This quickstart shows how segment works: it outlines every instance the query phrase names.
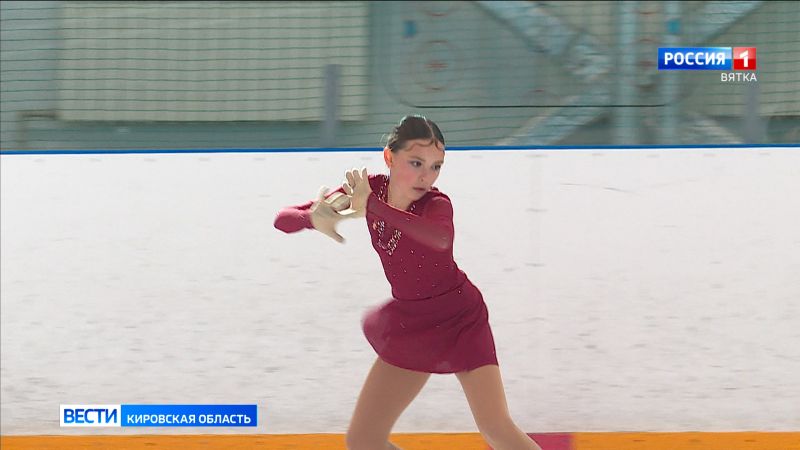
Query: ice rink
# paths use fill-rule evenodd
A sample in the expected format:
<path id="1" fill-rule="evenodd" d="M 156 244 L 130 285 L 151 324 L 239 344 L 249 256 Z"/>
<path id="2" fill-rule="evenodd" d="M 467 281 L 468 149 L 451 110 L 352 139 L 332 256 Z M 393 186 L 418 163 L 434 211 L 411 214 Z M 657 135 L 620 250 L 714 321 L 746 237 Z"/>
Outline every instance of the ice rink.
<path id="1" fill-rule="evenodd" d="M 358 392 L 375 355 L 359 329 L 362 312 L 391 294 L 362 220 L 344 223 L 339 232 L 349 240 L 343 246 L 312 230 L 286 236 L 271 225 L 279 208 L 313 199 L 320 185 L 337 186 L 347 168 L 365 165 L 373 173 L 385 171 L 380 151 L 321 153 L 121 154 L 81 155 L 2 155 L 1 164 L 2 434 L 137 434 L 137 429 L 60 429 L 58 404 L 185 403 L 258 403 L 259 427 L 252 429 L 218 429 L 214 433 L 341 433 L 346 429 Z M 526 432 L 800 430 L 800 151 L 796 148 L 635 150 L 510 150 L 449 152 L 437 186 L 451 197 L 455 210 L 455 261 L 482 291 L 488 306 L 512 416 Z M 396 432 L 444 432 L 477 431 L 456 377 L 437 374 L 398 421 Z M 158 433 L 201 433 L 209 430 L 165 428 Z"/>

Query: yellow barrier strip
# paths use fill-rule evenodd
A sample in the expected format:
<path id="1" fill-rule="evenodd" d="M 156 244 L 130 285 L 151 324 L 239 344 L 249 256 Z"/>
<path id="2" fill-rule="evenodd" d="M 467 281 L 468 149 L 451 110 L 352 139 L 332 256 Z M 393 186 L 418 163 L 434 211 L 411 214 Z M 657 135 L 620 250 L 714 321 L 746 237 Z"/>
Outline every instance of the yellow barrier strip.
<path id="1" fill-rule="evenodd" d="M 340 434 L 259 434 L 249 435 L 138 435 L 134 436 L 118 435 L 90 436 L 0 436 L 0 449 L 5 450 L 103 450 L 107 449 L 130 450 L 164 450 L 169 449 L 202 450 L 346 450 L 344 435 Z M 800 432 L 732 432 L 728 433 L 693 432 L 689 433 L 571 433 L 571 450 L 800 450 Z M 453 433 L 441 434 L 400 433 L 391 435 L 391 441 L 405 450 L 485 450 L 489 448 L 478 433 Z M 549 450 L 547 445 L 563 446 L 542 438 L 543 450 Z"/>
<path id="2" fill-rule="evenodd" d="M 734 432 L 726 433 L 704 432 L 688 432 L 684 433 L 572 433 L 573 450 L 800 450 L 800 432 Z"/>
<path id="3" fill-rule="evenodd" d="M 92 436 L 0 436 L 0 449 L 5 450 L 97 450 L 103 449 L 128 450 L 156 450 L 163 449 L 200 450 L 243 450 L 247 449 L 270 450 L 346 450 L 344 434 L 309 434 L 279 435 L 142 435 L 132 436 L 116 435 Z M 450 434 L 398 434 L 391 435 L 391 441 L 406 450 L 484 450 L 488 448 L 478 433 Z"/>

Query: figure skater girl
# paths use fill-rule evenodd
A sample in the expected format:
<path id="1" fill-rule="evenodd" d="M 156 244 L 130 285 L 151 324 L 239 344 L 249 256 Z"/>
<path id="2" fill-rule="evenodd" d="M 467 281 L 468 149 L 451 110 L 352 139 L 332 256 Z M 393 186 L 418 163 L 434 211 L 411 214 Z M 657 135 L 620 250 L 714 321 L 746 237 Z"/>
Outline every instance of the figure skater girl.
<path id="1" fill-rule="evenodd" d="M 347 447 L 351 450 L 373 450 L 398 449 L 388 441 L 393 426 L 401 414 L 421 390 L 431 374 L 455 374 L 463 389 L 480 434 L 496 450 L 542 449 L 516 426 L 509 414 L 486 307 L 481 292 L 458 267 L 453 257 L 454 225 L 450 198 L 433 186 L 443 166 L 445 141 L 440 129 L 433 121 L 418 115 L 405 116 L 392 131 L 383 152 L 389 175 L 368 175 L 366 169 L 347 171 L 346 181 L 336 192 L 349 196 L 349 208 L 337 207 L 323 187 L 316 201 L 282 209 L 275 218 L 275 227 L 287 233 L 313 228 L 342 243 L 343 239 L 336 231 L 336 223 L 347 218 L 365 218 L 373 247 L 379 256 L 393 297 L 365 314 L 362 325 L 365 336 L 378 355 L 361 390 L 346 436 Z"/>

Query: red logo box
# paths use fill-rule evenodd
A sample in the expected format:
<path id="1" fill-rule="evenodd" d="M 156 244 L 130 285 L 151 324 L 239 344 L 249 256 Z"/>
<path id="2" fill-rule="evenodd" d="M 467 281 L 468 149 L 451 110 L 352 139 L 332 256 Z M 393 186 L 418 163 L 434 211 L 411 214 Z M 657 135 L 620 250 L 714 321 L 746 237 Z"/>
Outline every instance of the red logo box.
<path id="1" fill-rule="evenodd" d="M 733 47 L 733 70 L 742 71 L 755 71 L 757 67 L 756 48 L 754 47 Z"/>

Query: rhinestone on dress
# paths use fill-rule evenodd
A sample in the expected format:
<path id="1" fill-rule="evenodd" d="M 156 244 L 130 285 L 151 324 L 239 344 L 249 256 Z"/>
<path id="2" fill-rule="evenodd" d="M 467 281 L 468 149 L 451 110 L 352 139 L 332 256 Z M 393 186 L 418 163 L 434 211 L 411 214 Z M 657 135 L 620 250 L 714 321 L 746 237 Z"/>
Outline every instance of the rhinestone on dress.
<path id="1" fill-rule="evenodd" d="M 386 251 L 389 256 L 392 256 L 403 233 L 396 229 L 395 229 L 390 239 L 385 243 L 381 242 L 386 226 L 384 220 L 378 219 L 372 223 L 373 230 L 377 230 L 377 243 L 378 247 Z M 388 204 L 388 183 L 389 179 L 387 176 L 380 190 L 378 196 L 379 199 Z M 416 203 L 412 203 L 411 207 L 407 212 L 413 212 L 416 206 Z"/>

